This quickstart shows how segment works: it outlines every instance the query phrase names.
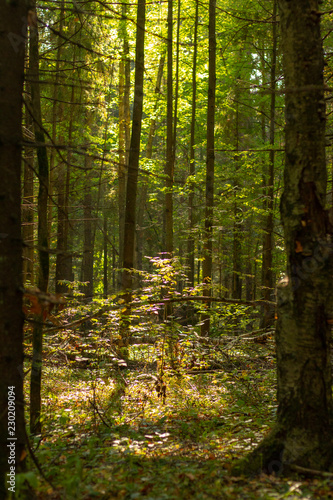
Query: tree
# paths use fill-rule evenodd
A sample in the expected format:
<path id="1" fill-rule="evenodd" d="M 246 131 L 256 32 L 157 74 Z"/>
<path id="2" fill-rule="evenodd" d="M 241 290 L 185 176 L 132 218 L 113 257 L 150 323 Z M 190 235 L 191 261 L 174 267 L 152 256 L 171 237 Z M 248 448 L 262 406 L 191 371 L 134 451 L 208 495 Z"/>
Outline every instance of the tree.
<path id="1" fill-rule="evenodd" d="M 167 125 L 166 148 L 166 160 L 164 172 L 166 177 L 165 204 L 165 218 L 164 222 L 165 232 L 165 250 L 167 258 L 172 258 L 173 254 L 174 246 L 173 221 L 173 193 L 172 193 L 174 177 L 174 138 L 173 115 L 173 0 L 168 0 L 168 14 L 167 23 L 168 27 L 167 48 Z"/>
<path id="2" fill-rule="evenodd" d="M 135 85 L 132 128 L 128 169 L 128 176 L 126 194 L 125 225 L 124 231 L 123 276 L 122 286 L 126 293 L 125 298 L 128 308 L 131 301 L 132 295 L 132 284 L 134 264 L 135 232 L 137 188 L 140 152 L 141 131 L 143 102 L 144 52 L 145 24 L 145 0 L 139 0 L 137 7 L 137 24 L 135 70 Z M 125 328 L 123 332 L 123 340 L 126 350 L 128 346 L 128 330 L 125 323 Z"/>
<path id="3" fill-rule="evenodd" d="M 276 78 L 277 48 L 277 24 L 276 20 L 277 14 L 277 0 L 273 0 L 273 15 L 272 40 L 273 44 L 272 49 L 272 54 L 270 66 L 270 87 L 271 93 L 270 110 L 269 133 L 269 142 L 270 146 L 269 157 L 269 162 L 267 176 L 267 181 L 265 186 L 266 194 L 265 207 L 268 211 L 264 228 L 262 266 L 262 275 L 263 297 L 266 301 L 270 301 L 272 292 L 274 288 L 273 269 L 273 239 L 274 219 L 273 215 L 274 197 L 274 173 L 275 153 L 274 149 L 275 137 L 275 126 Z M 261 323 L 261 327 L 266 328 L 272 326 L 274 319 L 274 314 L 271 307 L 266 306 L 263 307 L 263 315 Z"/>
<path id="4" fill-rule="evenodd" d="M 215 24 L 216 0 L 210 0 L 209 5 L 209 68 L 208 91 L 207 126 L 207 146 L 206 169 L 206 181 L 205 214 L 204 243 L 203 252 L 203 278 L 204 288 L 203 293 L 209 297 L 211 296 L 212 269 L 213 229 L 214 184 L 215 148 L 215 111 L 216 89 L 216 29 Z M 209 332 L 210 324 L 209 315 L 203 315 L 202 321 L 201 334 L 206 336 Z M 210 303 L 208 302 L 206 306 L 208 308 Z"/>
<path id="5" fill-rule="evenodd" d="M 281 36 L 285 81 L 285 148 L 284 191 L 281 200 L 280 210 L 284 233 L 287 261 L 287 277 L 278 285 L 278 319 L 276 333 L 277 367 L 277 397 L 278 401 L 277 422 L 271 433 L 246 460 L 236 466 L 236 470 L 278 472 L 293 465 L 322 470 L 333 470 L 332 385 L 329 339 L 333 292 L 332 283 L 333 259 L 331 239 L 332 229 L 326 208 L 325 112 L 324 80 L 323 76 L 324 64 L 318 1 L 311 2 L 279 0 L 278 4 L 281 24 Z"/>
<path id="6" fill-rule="evenodd" d="M 194 190 L 195 184 L 193 180 L 195 173 L 195 133 L 196 111 L 197 81 L 197 55 L 198 49 L 197 45 L 198 39 L 199 4 L 198 0 L 197 0 L 195 2 L 195 12 L 193 50 L 192 86 L 191 124 L 190 135 L 190 164 L 189 168 L 190 182 L 190 191 L 188 200 L 189 208 L 189 234 L 187 243 L 188 261 L 188 277 L 190 285 L 194 287 L 195 263 L 194 253 L 195 249 L 194 228 Z"/>
<path id="7" fill-rule="evenodd" d="M 24 402 L 23 393 L 23 324 L 22 301 L 22 248 L 21 225 L 21 149 L 22 101 L 27 13 L 26 2 L 19 0 L 14 2 L 0 1 L 2 24 L 0 38 L 0 65 L 7 70 L 0 72 L 0 173 L 1 177 L 0 200 L 0 226 L 1 230 L 0 243 L 0 332 L 1 346 L 0 367 L 1 373 L 0 396 L 0 438 L 1 442 L 0 459 L 0 498 L 6 498 L 9 489 L 14 487 L 8 483 L 10 470 L 14 471 L 14 476 L 24 466 L 25 448 Z M 14 428 L 9 426 L 9 410 L 15 410 L 15 441 L 9 439 Z M 11 470 L 9 462 L 10 454 L 14 458 Z"/>
<path id="8" fill-rule="evenodd" d="M 47 151 L 44 138 L 44 131 L 42 123 L 41 98 L 40 94 L 39 73 L 39 38 L 37 25 L 30 25 L 29 50 L 29 74 L 31 93 L 32 115 L 34 125 L 35 139 L 37 146 L 38 174 L 39 183 L 38 200 L 38 253 L 39 261 L 38 284 L 39 290 L 43 292 L 48 292 L 49 270 L 48 233 L 48 201 L 49 171 Z M 42 350 L 43 334 L 43 325 L 44 315 L 43 306 L 41 306 L 41 312 L 36 315 L 33 333 L 33 352 L 30 387 L 30 429 L 32 433 L 39 433 L 41 429 L 40 419 L 41 405 Z"/>

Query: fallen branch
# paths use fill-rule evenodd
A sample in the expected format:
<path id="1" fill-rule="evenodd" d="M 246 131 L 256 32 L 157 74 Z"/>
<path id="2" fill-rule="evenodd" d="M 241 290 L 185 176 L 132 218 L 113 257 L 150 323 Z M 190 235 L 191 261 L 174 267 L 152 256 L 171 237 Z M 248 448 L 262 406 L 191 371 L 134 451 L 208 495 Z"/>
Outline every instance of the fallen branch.
<path id="1" fill-rule="evenodd" d="M 323 477 L 328 477 L 332 478 L 333 477 L 333 473 L 324 471 L 315 470 L 296 465 L 289 465 L 290 469 L 300 473 L 313 476 L 314 475 L 320 476 Z"/>

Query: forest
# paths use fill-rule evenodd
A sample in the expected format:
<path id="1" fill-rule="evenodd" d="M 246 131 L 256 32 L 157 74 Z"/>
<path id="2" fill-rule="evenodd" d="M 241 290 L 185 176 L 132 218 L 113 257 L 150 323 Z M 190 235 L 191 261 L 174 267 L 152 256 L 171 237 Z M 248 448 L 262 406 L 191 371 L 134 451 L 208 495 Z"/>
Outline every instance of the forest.
<path id="1" fill-rule="evenodd" d="M 0 499 L 138 499 L 157 500 L 198 499 L 333 499 L 332 327 L 333 323 L 333 4 L 331 0 L 133 0 L 37 0 L 0 0 L 0 373 Z"/>

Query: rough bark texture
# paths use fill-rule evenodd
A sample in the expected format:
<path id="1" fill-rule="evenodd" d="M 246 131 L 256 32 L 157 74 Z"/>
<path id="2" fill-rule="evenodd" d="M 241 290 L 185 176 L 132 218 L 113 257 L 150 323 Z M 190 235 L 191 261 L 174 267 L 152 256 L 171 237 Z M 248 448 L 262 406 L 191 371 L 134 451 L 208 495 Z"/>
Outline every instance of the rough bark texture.
<path id="1" fill-rule="evenodd" d="M 21 160 L 21 147 L 22 101 L 26 27 L 25 21 L 27 13 L 26 2 L 18 0 L 15 2 L 0 0 L 1 17 L 0 24 L 0 174 L 1 181 L 0 190 L 0 339 L 1 343 L 0 364 L 1 381 L 0 390 L 0 498 L 5 498 L 11 484 L 7 483 L 10 464 L 8 462 L 10 449 L 7 444 L 13 443 L 15 473 L 19 472 L 24 463 L 25 433 L 23 398 L 23 324 L 22 301 L 22 254 L 20 190 Z M 8 388 L 13 386 L 15 409 L 15 441 L 10 441 L 8 403 L 9 397 Z"/>
<path id="2" fill-rule="evenodd" d="M 48 288 L 49 272 L 48 229 L 48 199 L 49 177 L 49 168 L 47 152 L 44 139 L 44 134 L 42 122 L 40 90 L 39 79 L 39 39 L 37 26 L 30 26 L 29 67 L 29 73 L 31 92 L 32 112 L 34 125 L 35 139 L 38 144 L 37 151 L 39 188 L 38 195 L 38 256 L 39 260 L 38 279 L 38 287 L 42 292 L 46 292 Z M 41 403 L 42 352 L 43 334 L 43 307 L 41 307 L 41 313 L 36 315 L 33 333 L 33 353 L 30 388 L 30 429 L 32 433 L 39 433 L 41 429 L 40 421 Z"/>
<path id="3" fill-rule="evenodd" d="M 332 316 L 332 232 L 325 207 L 326 189 L 325 138 L 325 109 L 323 71 L 324 63 L 317 1 L 292 0 L 279 0 L 285 78 L 286 130 L 286 148 L 284 182 L 284 191 L 281 201 L 281 216 L 284 229 L 287 257 L 287 278 L 278 287 L 278 320 L 276 336 L 277 360 L 277 393 L 278 401 L 277 424 L 267 439 L 237 469 L 255 472 L 261 469 L 268 471 L 287 471 L 290 464 L 316 469 L 333 471 L 332 386 L 329 346 L 330 333 L 328 321 Z"/>

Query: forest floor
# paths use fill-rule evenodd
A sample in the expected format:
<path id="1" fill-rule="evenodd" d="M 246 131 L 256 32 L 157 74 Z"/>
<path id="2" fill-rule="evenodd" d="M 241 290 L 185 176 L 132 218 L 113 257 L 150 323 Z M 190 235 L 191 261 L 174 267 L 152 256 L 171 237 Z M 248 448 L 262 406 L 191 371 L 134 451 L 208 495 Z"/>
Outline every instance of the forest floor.
<path id="1" fill-rule="evenodd" d="M 287 478 L 274 474 L 248 478 L 231 476 L 230 470 L 233 463 L 254 448 L 273 425 L 276 412 L 276 387 L 274 345 L 272 339 L 265 344 L 245 343 L 221 357 L 219 366 L 212 368 L 208 361 L 201 372 L 184 368 L 177 374 L 166 371 L 163 379 L 166 386 L 166 400 L 156 392 L 156 369 L 151 362 L 152 347 L 134 346 L 131 353 L 132 361 L 126 369 L 115 369 L 104 363 L 94 364 L 87 358 L 71 361 L 56 351 L 45 360 L 43 375 L 43 434 L 31 440 L 31 447 L 40 467 L 39 471 L 29 456 L 30 471 L 18 480 L 28 479 L 40 499 L 125 499 L 169 500 L 186 499 L 204 500 L 215 499 L 333 499 L 333 478 L 295 476 Z M 67 354 L 70 345 L 77 349 L 73 335 L 70 343 L 66 344 Z"/>

